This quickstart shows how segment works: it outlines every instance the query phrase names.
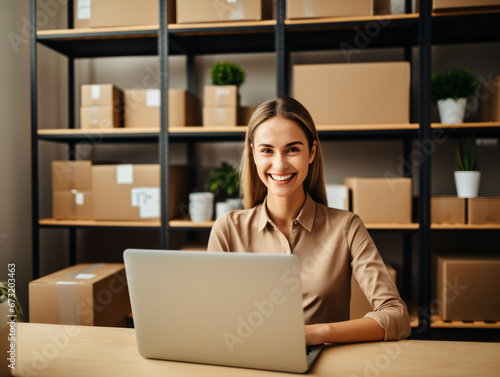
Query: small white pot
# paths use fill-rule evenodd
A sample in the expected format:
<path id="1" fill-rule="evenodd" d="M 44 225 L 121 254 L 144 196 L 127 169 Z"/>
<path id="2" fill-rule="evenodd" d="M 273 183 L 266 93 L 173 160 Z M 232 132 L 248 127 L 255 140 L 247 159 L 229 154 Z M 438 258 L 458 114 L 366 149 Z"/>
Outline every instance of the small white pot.
<path id="1" fill-rule="evenodd" d="M 231 199 L 227 199 L 226 202 L 231 204 L 233 208 L 232 209 L 236 210 L 243 209 L 243 204 L 242 199 L 236 198 L 229 198 Z"/>
<path id="2" fill-rule="evenodd" d="M 0 360 L 0 376 L 11 376 L 11 370 L 8 366 L 10 361 L 6 359 L 11 356 L 7 352 L 10 348 L 10 343 L 8 339 L 10 328 L 7 322 L 10 320 L 10 317 L 6 317 L 10 314 L 9 309 L 8 302 L 6 301 L 0 304 L 0 319 L 1 317 L 0 326 L 0 349 L 2 352 L 2 356 Z"/>
<path id="3" fill-rule="evenodd" d="M 473 198 L 478 196 L 479 187 L 481 171 L 456 171 L 454 172 L 456 188 L 458 197 L 463 198 Z"/>
<path id="4" fill-rule="evenodd" d="M 454 124 L 463 123 L 465 111 L 467 100 L 466 98 L 459 98 L 457 101 L 452 98 L 447 99 L 442 99 L 437 101 L 437 103 L 441 121 L 442 124 Z"/>
<path id="5" fill-rule="evenodd" d="M 190 204 L 189 211 L 190 218 L 192 222 L 204 222 L 212 220 L 213 214 L 213 206 L 211 205 L 204 208 L 193 208 Z"/>
<path id="6" fill-rule="evenodd" d="M 227 202 L 220 202 L 216 203 L 216 219 L 217 219 L 225 213 L 226 213 L 234 209 L 233 205 L 230 203 L 226 201 Z"/>

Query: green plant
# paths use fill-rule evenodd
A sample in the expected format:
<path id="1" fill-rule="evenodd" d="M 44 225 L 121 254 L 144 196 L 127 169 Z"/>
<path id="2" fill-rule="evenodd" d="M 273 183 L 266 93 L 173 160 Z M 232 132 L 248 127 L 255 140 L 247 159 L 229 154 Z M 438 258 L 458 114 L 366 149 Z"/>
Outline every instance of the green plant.
<path id="1" fill-rule="evenodd" d="M 472 74 L 468 68 L 455 68 L 432 76 L 431 89 L 432 100 L 436 102 L 441 99 L 453 98 L 454 99 L 475 97 L 476 93 L 476 89 L 479 83 L 476 77 Z"/>
<path id="2" fill-rule="evenodd" d="M 238 198 L 240 195 L 240 181 L 239 172 L 233 166 L 226 162 L 222 162 L 221 166 L 213 170 L 210 174 L 207 182 L 209 191 L 215 194 L 214 195 L 220 199 L 234 198 Z"/>
<path id="3" fill-rule="evenodd" d="M 9 288 L 8 283 L 4 281 L 0 281 L 0 304 L 9 300 Z M 17 315 L 16 321 L 22 321 L 23 313 L 22 314 L 22 309 L 18 301 L 16 296 L 14 294 L 13 300 L 14 304 L 13 308 L 12 306 L 10 307 L 15 310 L 13 312 L 10 313 L 13 314 Z M 9 306 L 11 305 L 9 301 Z"/>
<path id="4" fill-rule="evenodd" d="M 459 139 L 456 145 L 455 150 L 455 158 L 456 162 L 455 171 L 480 171 L 481 150 L 482 152 L 481 146 L 477 145 L 475 137 L 468 139 Z"/>
<path id="5" fill-rule="evenodd" d="M 210 75 L 213 85 L 236 85 L 238 88 L 245 80 L 245 72 L 240 66 L 235 63 L 231 62 L 217 62 L 212 66 Z"/>

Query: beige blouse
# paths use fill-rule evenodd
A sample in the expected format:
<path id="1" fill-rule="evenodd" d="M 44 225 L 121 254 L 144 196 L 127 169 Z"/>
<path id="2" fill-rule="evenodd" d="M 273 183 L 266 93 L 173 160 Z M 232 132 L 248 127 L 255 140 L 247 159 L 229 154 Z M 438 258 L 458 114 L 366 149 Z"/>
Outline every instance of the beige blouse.
<path id="1" fill-rule="evenodd" d="M 232 211 L 222 216 L 215 222 L 210 235 L 208 251 L 218 251 L 276 253 L 294 253 L 301 262 L 301 271 L 305 324 L 311 324 L 344 321 L 349 319 L 351 272 L 374 309 L 365 315 L 376 320 L 385 329 L 385 340 L 393 340 L 408 337 L 411 332 L 407 307 L 400 297 L 398 292 L 371 237 L 359 217 L 351 212 L 331 208 L 315 202 L 308 194 L 306 200 L 299 214 L 292 224 L 289 241 L 278 229 L 269 217 L 265 202 L 249 210 Z"/>

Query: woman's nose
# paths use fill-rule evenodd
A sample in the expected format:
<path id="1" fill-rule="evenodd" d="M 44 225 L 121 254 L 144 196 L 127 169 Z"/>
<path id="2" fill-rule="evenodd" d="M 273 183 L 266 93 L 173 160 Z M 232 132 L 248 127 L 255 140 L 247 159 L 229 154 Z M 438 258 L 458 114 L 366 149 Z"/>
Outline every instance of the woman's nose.
<path id="1" fill-rule="evenodd" d="M 286 169 L 287 163 L 286 156 L 283 155 L 279 153 L 276 153 L 273 162 L 273 167 L 279 171 L 284 169 L 285 167 Z"/>

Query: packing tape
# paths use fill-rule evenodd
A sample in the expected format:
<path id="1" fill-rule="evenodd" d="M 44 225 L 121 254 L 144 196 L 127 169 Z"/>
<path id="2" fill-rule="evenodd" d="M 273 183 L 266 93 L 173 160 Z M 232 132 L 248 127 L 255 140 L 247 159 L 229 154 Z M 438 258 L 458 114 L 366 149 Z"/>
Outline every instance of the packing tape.
<path id="1" fill-rule="evenodd" d="M 315 4 L 314 4 L 316 0 L 303 0 L 304 13 L 305 18 L 311 18 L 315 17 Z"/>
<path id="2" fill-rule="evenodd" d="M 233 4 L 230 11 L 229 18 L 231 20 L 243 20 L 246 18 L 245 15 L 244 1 L 237 3 L 233 0 L 227 0 L 229 4 Z"/>
<path id="3" fill-rule="evenodd" d="M 88 273 L 103 266 L 105 263 L 98 263 L 82 269 L 65 277 L 61 280 L 57 282 L 58 299 L 59 309 L 59 319 L 61 324 L 67 324 L 80 325 L 85 324 L 82 320 L 82 316 L 80 310 L 79 286 L 84 283 L 81 281 L 96 276 L 92 274 L 92 276 Z M 75 279 L 81 279 L 79 281 Z"/>
<path id="4" fill-rule="evenodd" d="M 225 97 L 229 96 L 230 94 L 230 89 L 222 87 L 216 87 L 215 90 L 215 99 L 216 103 L 215 104 L 216 106 L 220 106 Z"/>
<path id="5" fill-rule="evenodd" d="M 89 110 L 90 110 L 91 124 L 92 129 L 93 127 L 94 126 L 98 126 L 99 124 L 99 107 L 97 106 L 91 106 Z"/>
<path id="6" fill-rule="evenodd" d="M 226 109 L 221 107 L 217 107 L 216 109 L 215 107 L 215 119 L 217 123 L 224 123 L 226 119 Z"/>

